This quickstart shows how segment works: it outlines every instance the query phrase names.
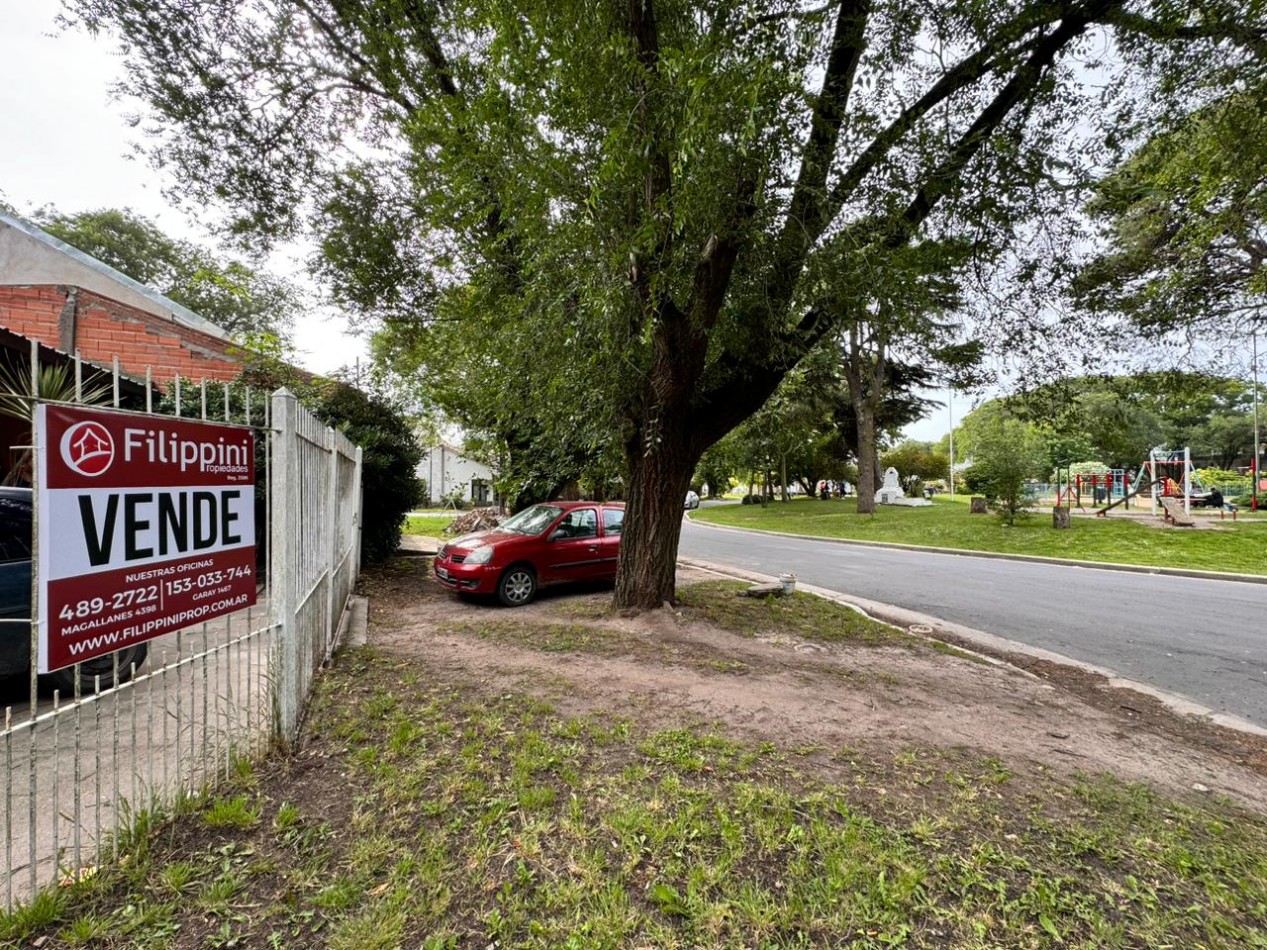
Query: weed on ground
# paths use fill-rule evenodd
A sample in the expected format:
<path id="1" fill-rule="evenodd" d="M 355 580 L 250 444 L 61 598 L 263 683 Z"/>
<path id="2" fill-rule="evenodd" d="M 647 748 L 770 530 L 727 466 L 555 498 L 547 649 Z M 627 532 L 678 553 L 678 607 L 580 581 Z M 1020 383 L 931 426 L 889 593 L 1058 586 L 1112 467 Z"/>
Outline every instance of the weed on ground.
<path id="1" fill-rule="evenodd" d="M 319 683 L 300 753 L 248 774 L 216 797 L 190 803 L 168 821 L 144 821 L 120 845 L 121 861 L 1 922 L 3 938 L 22 946 L 175 947 L 481 948 L 494 947 L 1267 947 L 1267 823 L 1225 804 L 1185 805 L 1100 775 L 1060 779 L 1039 768 L 1020 778 L 999 759 L 951 750 L 907 748 L 883 762 L 849 749 L 792 749 L 737 740 L 715 726 L 646 730 L 629 717 L 561 715 L 548 703 L 518 693 L 479 695 L 463 685 L 435 680 L 406 661 L 365 650 L 345 655 Z"/>

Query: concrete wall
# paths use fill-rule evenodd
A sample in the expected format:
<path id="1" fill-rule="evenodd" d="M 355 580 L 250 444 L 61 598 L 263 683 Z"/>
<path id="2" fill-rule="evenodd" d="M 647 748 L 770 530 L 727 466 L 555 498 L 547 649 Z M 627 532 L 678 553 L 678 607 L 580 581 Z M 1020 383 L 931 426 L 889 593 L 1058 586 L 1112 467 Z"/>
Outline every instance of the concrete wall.
<path id="1" fill-rule="evenodd" d="M 467 502 L 472 501 L 472 482 L 477 479 L 491 484 L 492 470 L 488 466 L 465 457 L 456 447 L 441 444 L 430 448 L 424 455 L 416 470 L 417 477 L 427 480 L 429 494 L 433 504 L 441 504 L 448 495 L 459 487 L 463 490 L 462 499 Z M 487 504 L 493 504 L 493 497 L 490 484 Z"/>

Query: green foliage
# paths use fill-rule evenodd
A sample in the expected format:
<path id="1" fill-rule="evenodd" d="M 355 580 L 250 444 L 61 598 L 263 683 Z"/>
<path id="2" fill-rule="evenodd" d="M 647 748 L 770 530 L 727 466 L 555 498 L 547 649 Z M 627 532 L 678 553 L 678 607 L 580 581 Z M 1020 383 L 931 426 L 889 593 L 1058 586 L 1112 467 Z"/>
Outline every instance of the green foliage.
<path id="1" fill-rule="evenodd" d="M 129 210 L 102 209 L 66 215 L 48 207 L 36 215 L 36 223 L 48 233 L 181 304 L 238 338 L 247 334 L 268 333 L 283 339 L 289 334 L 302 306 L 299 289 L 295 285 L 234 259 L 221 259 L 195 244 L 171 238 L 145 218 Z"/>
<path id="2" fill-rule="evenodd" d="M 1073 286 L 1080 302 L 1096 311 L 1124 314 L 1133 325 L 1158 337 L 1178 331 L 1202 337 L 1207 343 L 1242 350 L 1251 327 L 1267 325 L 1262 299 L 1267 292 L 1267 259 L 1261 246 L 1267 215 L 1267 87 L 1248 79 L 1229 84 L 1217 100 L 1205 103 L 1185 117 L 1179 129 L 1157 133 L 1101 183 L 1088 210 L 1103 221 L 1109 249 L 1089 263 Z"/>
<path id="3" fill-rule="evenodd" d="M 362 556 L 368 564 L 394 555 L 398 548 L 406 515 L 422 501 L 415 470 L 423 455 L 406 415 L 384 398 L 366 393 L 347 383 L 336 380 L 317 384 L 308 399 L 315 414 L 327 424 L 339 430 L 363 449 L 362 470 Z"/>
<path id="4" fill-rule="evenodd" d="M 1197 373 L 1166 372 L 1113 377 L 1079 377 L 1066 379 L 1003 401 L 1009 411 L 1034 425 L 1045 441 L 1051 469 L 1077 461 L 1096 460 L 1110 468 L 1136 469 L 1155 445 L 1189 446 L 1198 463 L 1226 467 L 1247 462 L 1252 451 L 1252 389 L 1240 380 Z M 955 435 L 971 455 L 971 417 L 969 413 L 966 430 Z"/>
<path id="5" fill-rule="evenodd" d="M 881 460 L 882 468 L 894 467 L 903 478 L 914 478 L 924 481 L 929 481 L 948 478 L 949 462 L 948 456 L 936 450 L 933 443 L 907 440 L 882 455 Z"/>
<path id="6" fill-rule="evenodd" d="M 1016 519 L 1032 502 L 1025 485 L 1029 480 L 1044 474 L 1046 458 L 1040 437 L 1032 426 L 1003 412 L 988 414 L 978 421 L 972 444 L 972 465 L 964 473 L 965 484 L 970 492 L 983 495 L 1005 524 L 1012 525 Z"/>
<path id="7" fill-rule="evenodd" d="M 622 5 L 556 0 L 354 4 L 325 0 L 161 4 L 137 0 L 66 0 L 70 14 L 91 30 L 114 29 L 127 46 L 126 88 L 143 100 L 158 141 L 155 153 L 194 204 L 225 209 L 230 231 L 268 242 L 313 230 L 317 269 L 349 310 L 388 324 L 380 352 L 436 386 L 436 403 L 490 444 L 537 492 L 560 480 L 620 470 L 633 513 L 620 558 L 657 568 L 622 572 L 616 597 L 628 605 L 656 606 L 669 596 L 678 531 L 661 528 L 704 451 L 754 413 L 813 347 L 883 302 L 915 315 L 952 268 L 925 248 L 1010 246 L 1021 222 L 1051 208 L 1107 156 L 1079 115 L 1106 115 L 1107 138 L 1129 139 L 1134 105 L 1148 93 L 1160 111 L 1212 83 L 1259 69 L 1251 41 L 1264 13 L 1214 0 L 1152 5 L 1128 16 L 1117 2 L 1070 8 L 1040 0 L 914 6 L 894 0 L 809 9 L 777 0 L 650 0 Z M 1074 66 L 1104 29 L 1120 56 L 1091 84 Z"/>
<path id="8" fill-rule="evenodd" d="M 1267 527 L 1267 515 L 1252 516 L 1244 505 L 1236 522 L 1219 520 L 1216 513 L 1195 508 L 1197 518 L 1211 518 L 1219 531 L 1158 531 L 1155 526 L 1132 519 L 1074 518 L 1070 530 L 1053 531 L 1045 518 L 1020 519 L 1009 529 L 998 520 L 969 514 L 968 497 L 937 495 L 931 508 L 878 507 L 873 518 L 855 518 L 853 499 L 827 505 L 795 500 L 787 505 L 745 507 L 730 505 L 703 508 L 692 517 L 696 520 L 745 528 L 808 536 L 1059 558 L 1119 564 L 1136 564 L 1267 575 L 1267 562 L 1262 555 L 1262 533 Z"/>
<path id="9" fill-rule="evenodd" d="M 367 393 L 340 379 L 311 376 L 268 355 L 255 354 L 234 383 L 209 385 L 206 389 L 207 418 L 244 421 L 249 407 L 251 423 L 263 424 L 265 401 L 279 388 L 286 387 L 325 424 L 340 431 L 362 448 L 362 558 L 369 564 L 395 554 L 407 513 L 419 505 L 423 497 L 416 471 L 422 456 L 412 425 L 402 409 L 385 396 Z M 202 414 L 203 388 L 190 380 L 180 381 L 180 415 L 197 418 Z M 264 496 L 264 439 L 257 439 L 257 496 Z M 176 414 L 176 388 L 173 384 L 155 409 L 160 413 Z"/>
<path id="10" fill-rule="evenodd" d="M 27 367 L 21 362 L 0 360 L 0 415 L 26 422 L 31 422 L 36 398 L 57 401 L 76 401 L 87 404 L 99 404 L 107 402 L 112 396 L 112 385 L 109 377 L 94 370 L 86 372 L 77 398 L 73 363 L 67 362 L 53 364 L 41 363 L 34 382 Z"/>

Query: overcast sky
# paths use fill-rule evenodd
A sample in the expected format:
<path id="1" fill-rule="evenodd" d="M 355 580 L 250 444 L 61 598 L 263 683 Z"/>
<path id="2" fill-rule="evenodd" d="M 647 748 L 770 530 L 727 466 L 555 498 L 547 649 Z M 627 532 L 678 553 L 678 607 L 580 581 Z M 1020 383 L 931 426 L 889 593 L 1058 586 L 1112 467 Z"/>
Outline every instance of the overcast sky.
<path id="1" fill-rule="evenodd" d="M 60 10 L 59 0 L 0 0 L 0 115 L 5 133 L 0 138 L 0 198 L 24 214 L 49 204 L 66 213 L 102 208 L 130 208 L 155 222 L 165 233 L 216 247 L 207 232 L 168 205 L 162 194 L 162 182 L 143 159 L 132 154 L 137 132 L 127 126 L 125 115 L 136 108 L 112 99 L 109 90 L 121 70 L 121 59 L 109 38 L 94 39 L 79 30 L 62 32 L 54 22 Z M 364 340 L 347 334 L 342 316 L 323 314 L 302 318 L 294 333 L 301 364 L 314 372 L 327 373 L 366 358 Z M 269 261 L 268 268 L 307 285 L 297 253 L 279 254 Z"/>

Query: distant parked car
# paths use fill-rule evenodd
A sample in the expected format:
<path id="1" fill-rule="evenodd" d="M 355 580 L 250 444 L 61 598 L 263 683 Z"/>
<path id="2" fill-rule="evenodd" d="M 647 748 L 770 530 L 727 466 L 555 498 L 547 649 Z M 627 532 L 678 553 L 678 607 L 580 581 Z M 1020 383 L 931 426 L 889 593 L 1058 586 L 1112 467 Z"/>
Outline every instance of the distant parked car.
<path id="1" fill-rule="evenodd" d="M 495 594 L 504 605 L 511 607 L 523 606 L 533 600 L 541 586 L 563 582 L 611 580 L 615 578 L 625 510 L 622 503 L 570 502 L 549 502 L 528 507 L 494 529 L 466 535 L 443 546 L 434 562 L 435 579 L 442 587 L 464 594 Z"/>
<path id="2" fill-rule="evenodd" d="M 31 660 L 32 510 L 32 493 L 29 488 L 0 488 L 0 677 L 29 675 Z M 102 690 L 114 685 L 114 658 L 108 655 L 79 664 L 81 692 L 90 694 L 99 675 Z M 121 683 L 130 677 L 132 665 L 141 666 L 147 655 L 147 644 L 138 644 L 118 652 L 118 666 Z M 47 678 L 67 695 L 74 690 L 74 667 L 52 672 Z"/>
<path id="3" fill-rule="evenodd" d="M 697 493 L 692 490 L 688 490 L 685 499 L 684 510 L 691 510 L 698 509 L 700 503 L 700 499 Z"/>

